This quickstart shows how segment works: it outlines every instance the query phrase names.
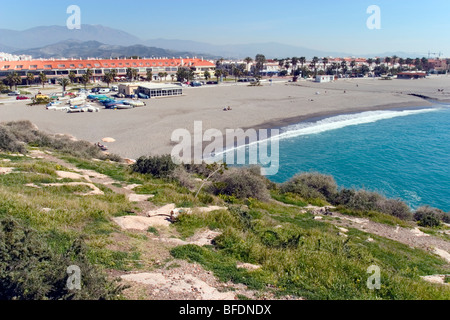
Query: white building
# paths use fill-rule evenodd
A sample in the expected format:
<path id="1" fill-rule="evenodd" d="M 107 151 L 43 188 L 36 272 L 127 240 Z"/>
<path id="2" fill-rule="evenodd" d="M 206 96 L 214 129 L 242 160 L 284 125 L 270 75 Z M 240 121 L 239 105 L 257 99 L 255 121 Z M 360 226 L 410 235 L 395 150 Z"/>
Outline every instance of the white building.
<path id="1" fill-rule="evenodd" d="M 315 81 L 315 82 L 322 83 L 333 82 L 334 80 L 334 75 L 317 75 Z"/>
<path id="2" fill-rule="evenodd" d="M 28 55 L 15 55 L 7 53 L 1 52 L 0 53 L 0 61 L 28 61 L 32 60 L 32 56 Z"/>

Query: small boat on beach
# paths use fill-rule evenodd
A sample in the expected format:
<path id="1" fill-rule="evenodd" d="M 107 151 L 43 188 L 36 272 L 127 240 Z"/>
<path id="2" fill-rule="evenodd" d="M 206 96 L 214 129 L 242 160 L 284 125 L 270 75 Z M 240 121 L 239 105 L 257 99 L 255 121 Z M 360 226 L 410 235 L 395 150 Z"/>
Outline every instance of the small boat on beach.
<path id="1" fill-rule="evenodd" d="M 82 106 L 71 106 L 68 110 L 67 112 L 70 113 L 76 113 L 83 112 L 87 111 L 88 107 Z"/>
<path id="2" fill-rule="evenodd" d="M 114 107 L 117 109 L 133 109 L 134 107 L 133 105 L 119 104 L 118 104 Z"/>
<path id="3" fill-rule="evenodd" d="M 134 100 L 130 101 L 125 101 L 124 104 L 129 105 L 131 105 L 135 107 L 141 107 L 146 106 L 146 103 L 139 100 Z"/>

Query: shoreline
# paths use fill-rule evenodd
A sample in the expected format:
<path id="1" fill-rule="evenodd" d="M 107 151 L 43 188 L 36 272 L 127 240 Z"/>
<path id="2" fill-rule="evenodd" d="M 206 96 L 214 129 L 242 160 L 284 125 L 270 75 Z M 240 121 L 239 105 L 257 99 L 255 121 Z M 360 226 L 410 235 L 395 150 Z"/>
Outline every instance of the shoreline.
<path id="1" fill-rule="evenodd" d="M 331 111 L 327 111 L 316 113 L 298 116 L 289 118 L 282 118 L 275 120 L 266 122 L 255 126 L 243 128 L 245 130 L 252 128 L 256 130 L 263 129 L 279 129 L 287 127 L 293 125 L 303 123 L 313 122 L 337 116 L 342 115 L 363 113 L 364 112 L 375 111 L 396 110 L 394 111 L 411 110 L 431 107 L 435 105 L 423 99 L 423 104 L 415 103 L 411 102 L 411 103 L 385 104 L 366 108 L 362 108 L 358 109 L 352 108 L 345 109 L 338 112 Z"/>

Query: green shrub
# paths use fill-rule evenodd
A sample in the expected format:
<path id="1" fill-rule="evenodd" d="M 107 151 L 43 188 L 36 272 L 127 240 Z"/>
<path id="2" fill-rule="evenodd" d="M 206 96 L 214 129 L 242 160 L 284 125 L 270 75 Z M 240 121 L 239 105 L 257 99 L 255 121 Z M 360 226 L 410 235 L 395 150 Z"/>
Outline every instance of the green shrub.
<path id="1" fill-rule="evenodd" d="M 0 150 L 4 151 L 13 152 L 25 153 L 26 149 L 23 143 L 20 143 L 14 135 L 10 133 L 8 129 L 0 125 Z"/>
<path id="2" fill-rule="evenodd" d="M 414 214 L 414 218 L 418 223 L 420 225 L 424 227 L 436 227 L 440 226 L 441 222 L 441 220 L 444 216 L 444 212 L 441 210 L 427 206 L 425 206 L 417 209 Z"/>
<path id="3" fill-rule="evenodd" d="M 450 224 L 450 212 L 446 212 L 448 213 L 444 213 L 442 219 L 443 222 L 449 224 Z"/>
<path id="4" fill-rule="evenodd" d="M 163 155 L 161 156 L 140 157 L 131 167 L 133 171 L 143 174 L 150 174 L 157 178 L 166 178 L 170 176 L 178 166 L 173 162 L 171 155 Z"/>
<path id="5" fill-rule="evenodd" d="M 332 176 L 325 175 L 318 173 L 312 172 L 314 173 L 303 173 L 295 176 L 281 186 L 281 193 L 291 193 L 298 194 L 305 199 L 310 199 L 319 198 L 330 201 L 336 197 L 337 191 L 337 184 Z"/>
<path id="6" fill-rule="evenodd" d="M 18 121 L 16 122 L 9 122 L 0 125 L 0 136 L 2 132 L 9 132 L 9 137 L 17 142 L 17 144 L 25 143 L 31 146 L 49 148 L 77 157 L 89 159 L 94 158 L 104 160 L 108 159 L 114 161 L 121 161 L 122 159 L 118 156 L 113 154 L 109 155 L 105 154 L 97 147 L 89 142 L 80 140 L 75 140 L 69 136 L 61 135 L 50 135 L 41 131 L 29 121 Z M 23 145 L 21 153 L 26 151 Z M 2 139 L 0 138 L 0 148 Z"/>
<path id="7" fill-rule="evenodd" d="M 407 205 L 407 204 L 400 200 L 394 199 L 386 199 L 378 201 L 377 206 L 378 211 L 382 212 L 383 213 L 388 214 L 403 220 L 412 220 L 413 216 L 413 215 L 410 209 Z"/>
<path id="8" fill-rule="evenodd" d="M 185 168 L 181 166 L 177 166 L 170 175 L 170 179 L 171 178 L 178 182 L 180 185 L 189 189 L 193 189 L 195 187 L 195 183 L 191 176 L 186 170 Z"/>
<path id="9" fill-rule="evenodd" d="M 112 283 L 95 267 L 88 261 L 85 247 L 79 242 L 75 242 L 63 253 L 54 252 L 47 244 L 44 238 L 33 229 L 23 226 L 17 221 L 8 217 L 0 220 L 0 300 L 65 300 L 112 299 L 117 298 L 122 289 Z M 67 268 L 73 265 L 79 266 L 81 273 L 81 290 L 69 290 L 67 286 L 68 275 Z"/>
<path id="10" fill-rule="evenodd" d="M 267 187 L 266 178 L 260 175 L 260 173 L 251 168 L 232 168 L 220 175 L 214 176 L 213 183 L 211 186 L 212 192 L 217 195 L 233 196 L 240 199 L 252 198 L 265 201 L 271 198 Z"/>

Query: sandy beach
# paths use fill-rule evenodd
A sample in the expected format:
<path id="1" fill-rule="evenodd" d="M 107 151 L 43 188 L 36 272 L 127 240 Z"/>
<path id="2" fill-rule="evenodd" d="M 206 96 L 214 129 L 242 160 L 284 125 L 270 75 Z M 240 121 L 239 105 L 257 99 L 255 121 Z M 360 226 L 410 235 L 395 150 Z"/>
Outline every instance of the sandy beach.
<path id="1" fill-rule="evenodd" d="M 185 88 L 183 97 L 176 97 L 147 100 L 147 106 L 130 110 L 102 110 L 98 113 L 84 113 L 68 114 L 64 112 L 46 110 L 44 106 L 26 106 L 27 102 L 7 103 L 8 99 L 0 99 L 0 122 L 23 120 L 30 120 L 42 130 L 52 133 L 63 133 L 95 143 L 106 137 L 112 137 L 117 141 L 108 145 L 109 151 L 125 157 L 135 159 L 142 155 L 170 153 L 174 144 L 171 141 L 172 131 L 182 128 L 193 132 L 194 121 L 203 121 L 203 131 L 212 128 L 221 130 L 241 128 L 274 128 L 296 123 L 312 118 L 371 110 L 375 110 L 431 106 L 428 101 L 408 94 L 422 94 L 443 101 L 450 101 L 450 76 L 432 76 L 421 80 L 398 80 L 384 81 L 376 79 L 341 79 L 332 83 L 315 83 L 308 81 L 290 83 L 286 81 L 263 82 L 262 87 L 251 87 L 241 84 L 227 84 L 197 88 Z M 48 92 L 54 92 L 61 89 L 55 87 Z M 230 105 L 232 111 L 222 111 Z M 437 91 L 444 88 L 444 92 Z"/>

